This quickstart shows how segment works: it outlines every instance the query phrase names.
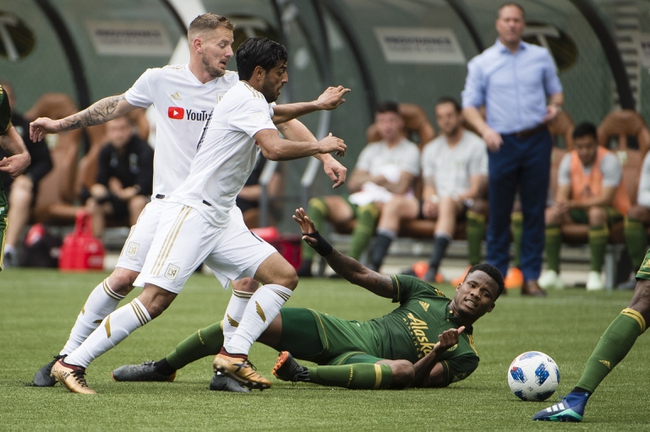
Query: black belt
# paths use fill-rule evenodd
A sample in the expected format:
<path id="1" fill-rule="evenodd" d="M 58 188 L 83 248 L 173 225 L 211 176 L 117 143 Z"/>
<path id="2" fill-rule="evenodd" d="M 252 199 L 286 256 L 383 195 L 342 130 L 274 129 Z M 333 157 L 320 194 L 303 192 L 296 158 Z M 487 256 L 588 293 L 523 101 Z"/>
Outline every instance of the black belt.
<path id="1" fill-rule="evenodd" d="M 544 124 L 539 124 L 538 126 L 528 129 L 513 133 L 512 135 L 518 138 L 526 138 L 541 132 L 545 130 L 547 130 L 547 126 Z"/>

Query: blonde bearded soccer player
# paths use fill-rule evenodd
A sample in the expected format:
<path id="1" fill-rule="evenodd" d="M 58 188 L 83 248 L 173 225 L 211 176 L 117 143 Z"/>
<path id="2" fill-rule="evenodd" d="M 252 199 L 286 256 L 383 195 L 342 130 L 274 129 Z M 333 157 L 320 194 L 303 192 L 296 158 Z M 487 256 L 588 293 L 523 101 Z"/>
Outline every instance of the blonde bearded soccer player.
<path id="1" fill-rule="evenodd" d="M 228 90 L 238 83 L 238 74 L 225 70 L 232 55 L 233 25 L 227 18 L 209 12 L 194 19 L 189 27 L 188 36 L 191 57 L 188 64 L 148 69 L 125 94 L 103 98 L 80 112 L 59 120 L 40 118 L 30 124 L 31 139 L 40 140 L 47 134 L 105 123 L 136 108 L 154 106 L 157 130 L 154 160 L 154 179 L 152 200 L 145 208 L 126 241 L 115 270 L 92 291 L 78 316 L 67 341 L 54 360 L 41 368 L 34 376 L 35 386 L 52 386 L 56 381 L 50 377 L 50 370 L 55 361 L 66 356 L 81 345 L 102 320 L 115 310 L 118 304 L 133 288 L 133 283 L 140 272 L 157 226 L 163 204 L 187 177 L 190 165 L 197 151 L 197 146 L 207 120 L 218 102 Z M 333 109 L 346 100 L 341 97 L 350 90 L 342 87 L 330 87 L 314 102 L 275 106 L 275 119 L 279 122 L 319 109 Z M 345 180 L 347 170 L 330 155 L 318 155 L 323 162 L 325 171 L 338 188 Z M 316 141 L 312 134 L 298 120 L 291 120 L 278 126 L 286 136 L 296 139 Z"/>
<path id="2" fill-rule="evenodd" d="M 51 375 L 73 392 L 88 394 L 96 393 L 86 383 L 84 372 L 90 362 L 122 341 L 132 332 L 161 314 L 171 303 L 200 263 L 205 262 L 223 283 L 246 276 L 253 277 L 263 284 L 252 296 L 235 332 L 214 363 L 215 369 L 252 388 L 269 388 L 270 382 L 256 372 L 248 359 L 248 352 L 252 344 L 276 315 L 297 285 L 298 280 L 295 270 L 272 246 L 258 238 L 246 228 L 234 201 L 252 170 L 259 150 L 270 160 L 289 160 L 329 152 L 345 153 L 346 147 L 342 140 L 330 135 L 317 142 L 301 142 L 281 139 L 272 120 L 273 110 L 270 104 L 277 99 L 284 84 L 288 82 L 286 49 L 282 45 L 264 38 L 252 38 L 243 42 L 236 55 L 241 81 L 228 91 L 214 109 L 212 118 L 198 145 L 199 149 L 191 165 L 188 177 L 165 202 L 158 226 L 139 278 L 144 290 L 136 299 L 107 316 L 101 325 L 74 351 L 53 365 Z"/>

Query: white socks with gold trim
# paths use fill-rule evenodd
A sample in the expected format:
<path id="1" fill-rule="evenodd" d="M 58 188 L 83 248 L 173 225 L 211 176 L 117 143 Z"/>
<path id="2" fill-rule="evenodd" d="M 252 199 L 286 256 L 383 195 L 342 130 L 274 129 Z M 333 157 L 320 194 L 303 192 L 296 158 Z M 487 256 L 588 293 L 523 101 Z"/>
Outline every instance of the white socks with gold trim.
<path id="1" fill-rule="evenodd" d="M 80 366 L 86 368 L 93 360 L 118 344 L 127 337 L 130 333 L 149 322 L 151 318 L 148 312 L 141 302 L 136 298 L 129 303 L 116 310 L 105 318 L 97 329 L 91 333 L 85 341 L 75 350 L 66 357 L 65 362 L 69 364 Z"/>
<path id="2" fill-rule="evenodd" d="M 118 304 L 125 297 L 114 292 L 109 286 L 107 278 L 100 283 L 90 294 L 84 306 L 79 314 L 71 331 L 67 342 L 59 354 L 64 355 L 69 354 L 81 345 L 86 339 L 97 327 L 105 317 L 116 309 Z"/>
<path id="3" fill-rule="evenodd" d="M 279 313 L 280 309 L 292 294 L 292 290 L 277 284 L 268 284 L 260 287 L 253 295 L 248 302 L 241 321 L 235 332 L 228 343 L 224 343 L 224 347 L 227 352 L 233 354 L 248 354 L 251 346 Z"/>
<path id="4" fill-rule="evenodd" d="M 224 344 L 227 344 L 235 333 L 238 326 L 241 321 L 248 303 L 253 294 L 254 293 L 232 289 L 232 293 L 231 298 L 225 312 L 222 327 L 224 338 Z"/>

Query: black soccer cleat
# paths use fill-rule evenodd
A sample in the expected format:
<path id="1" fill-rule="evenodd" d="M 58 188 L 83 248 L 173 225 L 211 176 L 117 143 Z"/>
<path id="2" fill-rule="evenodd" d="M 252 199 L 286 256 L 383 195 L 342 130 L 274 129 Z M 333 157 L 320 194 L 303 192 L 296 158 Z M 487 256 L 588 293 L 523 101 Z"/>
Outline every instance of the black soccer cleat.
<path id="1" fill-rule="evenodd" d="M 148 361 L 138 365 L 125 365 L 118 368 L 112 372 L 112 376 L 115 381 L 131 382 L 138 381 L 173 382 L 176 376 L 176 370 L 171 374 L 165 374 L 158 372 L 155 368 L 155 361 Z"/>
<path id="2" fill-rule="evenodd" d="M 210 383 L 209 388 L 211 390 L 218 391 L 237 392 L 250 393 L 251 390 L 228 376 L 220 372 L 214 373 L 214 375 Z"/>
<path id="3" fill-rule="evenodd" d="M 284 351 L 279 354 L 272 372 L 274 376 L 283 381 L 291 381 L 295 383 L 299 381 L 309 381 L 309 372 L 307 368 L 297 363 L 290 353 L 288 351 Z"/>
<path id="4" fill-rule="evenodd" d="M 57 381 L 52 377 L 50 375 L 52 367 L 58 360 L 66 357 L 66 355 L 56 355 L 52 361 L 45 365 L 37 371 L 33 378 L 33 385 L 39 387 L 51 387 L 55 385 Z"/>

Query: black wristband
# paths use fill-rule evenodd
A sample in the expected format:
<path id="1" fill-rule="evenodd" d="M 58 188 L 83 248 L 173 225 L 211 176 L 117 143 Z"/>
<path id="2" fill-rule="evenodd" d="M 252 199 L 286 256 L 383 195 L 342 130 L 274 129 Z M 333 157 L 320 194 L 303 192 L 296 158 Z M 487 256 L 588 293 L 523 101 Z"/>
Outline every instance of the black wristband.
<path id="1" fill-rule="evenodd" d="M 320 235 L 318 231 L 311 233 L 303 233 L 304 236 L 310 237 L 316 240 L 317 244 L 314 246 L 310 245 L 318 254 L 322 256 L 326 256 L 330 254 L 333 250 L 332 246 Z"/>

